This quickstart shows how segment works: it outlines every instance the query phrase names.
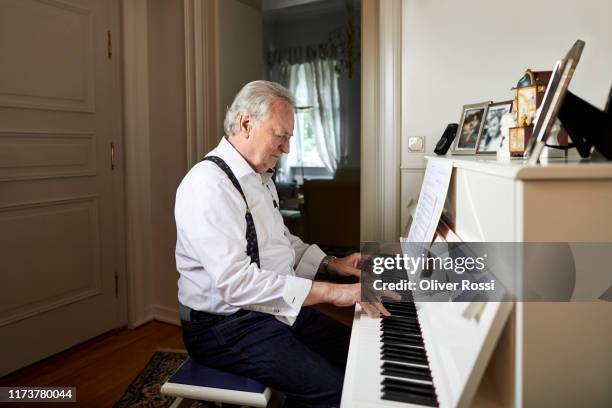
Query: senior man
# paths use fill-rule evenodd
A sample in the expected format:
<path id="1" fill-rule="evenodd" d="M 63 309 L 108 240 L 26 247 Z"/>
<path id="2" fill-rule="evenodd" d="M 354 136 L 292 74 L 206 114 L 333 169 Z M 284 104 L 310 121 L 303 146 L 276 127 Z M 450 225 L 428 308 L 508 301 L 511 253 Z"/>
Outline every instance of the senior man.
<path id="1" fill-rule="evenodd" d="M 339 405 L 350 334 L 348 328 L 306 306 L 324 302 L 346 307 L 360 300 L 360 284 L 340 284 L 312 281 L 318 272 L 348 276 L 359 276 L 359 253 L 340 259 L 326 256 L 316 245 L 305 244 L 285 227 L 278 206 L 278 196 L 271 177 L 273 169 L 283 153 L 288 153 L 294 125 L 292 96 L 282 85 L 265 81 L 253 81 L 241 89 L 227 112 L 224 123 L 225 134 L 218 146 L 188 172 L 177 190 L 175 212 L 177 231 L 176 260 L 179 273 L 179 296 L 184 341 L 190 355 L 197 361 L 212 367 L 250 377 L 286 394 L 288 407 L 331 407 Z M 372 317 L 378 311 L 389 314 L 379 302 L 362 305 Z"/>

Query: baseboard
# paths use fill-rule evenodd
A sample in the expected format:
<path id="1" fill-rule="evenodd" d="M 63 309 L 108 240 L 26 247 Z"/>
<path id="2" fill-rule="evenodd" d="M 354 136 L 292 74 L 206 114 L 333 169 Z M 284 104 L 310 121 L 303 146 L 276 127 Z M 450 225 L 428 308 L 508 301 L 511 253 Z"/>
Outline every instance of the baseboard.
<path id="1" fill-rule="evenodd" d="M 175 325 L 180 326 L 180 322 L 178 306 L 174 307 L 170 307 L 158 305 L 151 306 L 153 319 L 163 322 Z"/>
<path id="2" fill-rule="evenodd" d="M 180 326 L 180 322 L 178 306 L 176 307 L 170 307 L 159 305 L 150 305 L 145 308 L 145 315 L 143 318 L 129 324 L 128 327 L 134 329 L 145 324 L 155 320 L 178 326 Z"/>
<path id="3" fill-rule="evenodd" d="M 134 329 L 147 323 L 155 319 L 154 313 L 153 306 L 148 306 L 144 308 L 144 317 L 138 320 L 129 323 L 128 326 L 130 329 Z"/>

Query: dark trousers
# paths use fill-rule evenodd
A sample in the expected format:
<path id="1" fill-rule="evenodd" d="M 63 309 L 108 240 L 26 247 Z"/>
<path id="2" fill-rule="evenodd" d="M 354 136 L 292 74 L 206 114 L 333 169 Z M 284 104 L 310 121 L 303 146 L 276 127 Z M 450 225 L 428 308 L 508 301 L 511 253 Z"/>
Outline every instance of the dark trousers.
<path id="1" fill-rule="evenodd" d="M 285 407 L 297 408 L 306 407 L 335 407 L 339 406 L 350 337 L 350 329 L 338 322 L 325 316 L 309 307 L 303 307 L 293 327 L 282 323 L 270 314 L 242 311 L 226 317 L 213 315 L 199 312 L 191 321 L 182 321 L 183 338 L 190 356 L 196 361 L 208 366 L 254 379 L 283 393 L 287 396 Z"/>

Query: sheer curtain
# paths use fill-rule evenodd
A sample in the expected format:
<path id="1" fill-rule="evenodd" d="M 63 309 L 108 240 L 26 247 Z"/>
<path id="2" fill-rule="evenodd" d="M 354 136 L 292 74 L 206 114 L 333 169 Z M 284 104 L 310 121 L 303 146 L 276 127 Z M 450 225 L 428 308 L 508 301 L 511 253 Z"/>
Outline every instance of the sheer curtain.
<path id="1" fill-rule="evenodd" d="M 335 60 L 327 60 L 317 60 L 306 64 L 305 70 L 307 83 L 312 85 L 312 103 L 316 128 L 315 134 L 319 155 L 325 166 L 334 175 L 341 158 L 340 133 L 340 98 L 338 86 L 338 76 L 334 69 L 335 65 Z"/>
<path id="2" fill-rule="evenodd" d="M 311 58 L 299 58 L 293 61 L 284 61 L 270 65 L 269 75 L 271 80 L 281 83 L 289 89 L 296 99 L 296 107 L 310 107 L 312 115 L 317 152 L 322 163 L 333 177 L 341 159 L 342 152 L 346 150 L 346 139 L 341 137 L 340 96 L 338 80 L 338 75 L 335 70 L 336 60 L 331 58 L 323 58 L 318 56 Z M 279 165 L 279 180 L 288 182 L 290 175 L 291 160 L 284 156 Z M 295 140 L 292 144 L 291 149 L 300 150 L 300 140 Z"/>

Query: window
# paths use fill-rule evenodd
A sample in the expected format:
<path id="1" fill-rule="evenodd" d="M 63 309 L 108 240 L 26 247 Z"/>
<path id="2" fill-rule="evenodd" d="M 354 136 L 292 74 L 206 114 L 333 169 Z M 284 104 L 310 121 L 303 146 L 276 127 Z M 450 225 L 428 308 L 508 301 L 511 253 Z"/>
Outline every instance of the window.
<path id="1" fill-rule="evenodd" d="M 286 182 L 297 180 L 299 184 L 305 178 L 332 178 L 336 170 L 340 153 L 340 101 L 338 83 L 338 76 L 334 69 L 336 61 L 332 59 L 325 59 L 290 65 L 288 69 L 288 87 L 295 99 L 295 116 L 294 135 L 291 139 L 290 153 L 282 159 L 279 168 L 279 180 Z"/>
<path id="2" fill-rule="evenodd" d="M 306 79 L 306 64 L 300 64 L 293 67 L 291 71 L 292 79 L 290 80 L 295 81 L 295 90 L 294 95 L 296 103 L 295 116 L 294 136 L 291 140 L 290 152 L 287 159 L 290 167 L 314 167 L 318 168 L 325 167 L 319 155 L 315 133 L 314 117 L 313 113 L 314 107 L 309 104 L 311 99 L 309 96 L 312 91 L 308 89 L 308 83 Z"/>

